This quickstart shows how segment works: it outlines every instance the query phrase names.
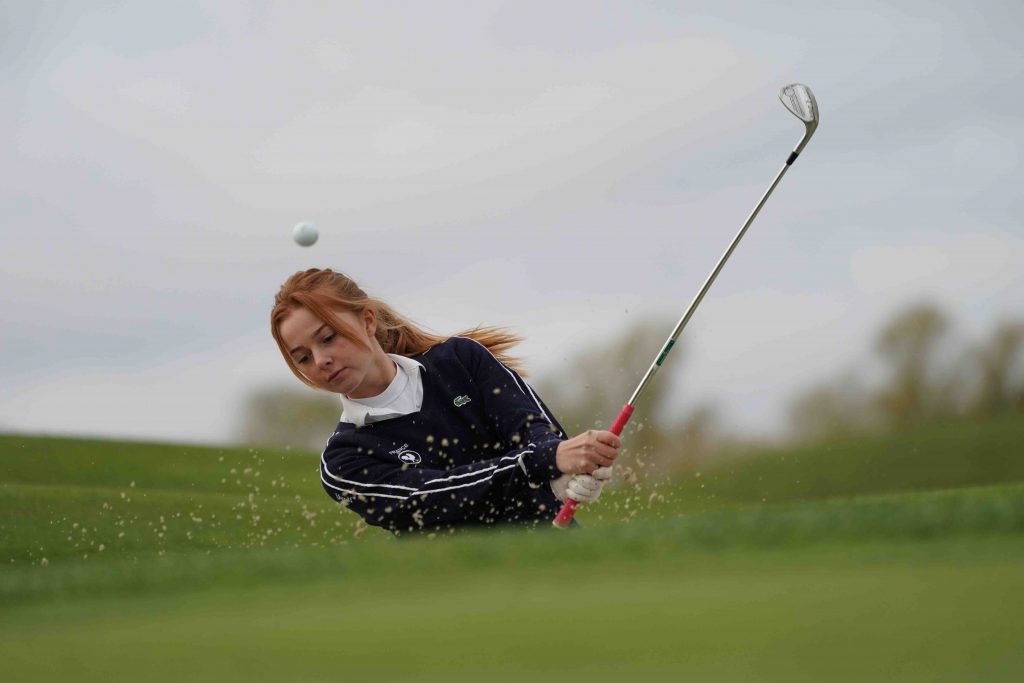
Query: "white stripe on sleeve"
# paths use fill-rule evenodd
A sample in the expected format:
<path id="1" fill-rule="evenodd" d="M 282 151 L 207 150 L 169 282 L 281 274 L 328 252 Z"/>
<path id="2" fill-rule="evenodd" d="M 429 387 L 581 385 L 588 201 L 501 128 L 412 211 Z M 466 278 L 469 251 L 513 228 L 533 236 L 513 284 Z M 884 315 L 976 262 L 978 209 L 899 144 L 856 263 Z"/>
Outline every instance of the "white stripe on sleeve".
<path id="1" fill-rule="evenodd" d="M 513 460 L 510 464 L 504 466 L 494 465 L 472 472 L 429 480 L 419 488 L 397 485 L 364 483 L 346 479 L 331 473 L 322 458 L 321 465 L 321 482 L 329 488 L 347 494 L 365 497 L 391 498 L 405 501 L 414 496 L 423 496 L 472 486 L 490 481 L 497 474 L 518 466 L 525 470 L 522 461 L 523 457 L 533 452 L 534 443 L 527 448 L 515 455 L 503 456 L 500 460 Z M 449 482 L 475 475 L 487 475 L 470 482 L 441 488 L 427 487 L 432 484 Z M 373 488 L 401 489 L 407 493 L 401 495 L 366 490 Z M 330 483 L 324 475 L 336 481 L 363 489 L 361 490 L 343 488 Z"/>

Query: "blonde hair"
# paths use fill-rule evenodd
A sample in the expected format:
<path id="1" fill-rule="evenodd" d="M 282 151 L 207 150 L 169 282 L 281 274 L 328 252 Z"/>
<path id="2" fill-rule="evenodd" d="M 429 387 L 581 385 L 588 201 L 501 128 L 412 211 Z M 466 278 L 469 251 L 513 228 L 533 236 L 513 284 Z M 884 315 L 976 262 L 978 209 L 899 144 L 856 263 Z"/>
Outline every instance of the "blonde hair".
<path id="1" fill-rule="evenodd" d="M 450 338 L 427 332 L 402 316 L 384 302 L 369 296 L 349 277 L 329 269 L 311 269 L 295 273 L 285 281 L 276 296 L 270 318 L 272 334 L 289 368 L 300 381 L 315 388 L 313 384 L 303 376 L 291 355 L 280 333 L 280 324 L 295 308 L 304 307 L 342 336 L 356 344 L 365 346 L 339 317 L 337 311 L 342 310 L 358 314 L 368 308 L 375 312 L 377 323 L 375 337 L 385 352 L 405 356 L 414 356 Z M 502 328 L 479 326 L 454 335 L 473 339 L 486 347 L 500 361 L 521 375 L 527 376 L 519 360 L 505 354 L 508 349 L 522 341 L 519 337 Z"/>

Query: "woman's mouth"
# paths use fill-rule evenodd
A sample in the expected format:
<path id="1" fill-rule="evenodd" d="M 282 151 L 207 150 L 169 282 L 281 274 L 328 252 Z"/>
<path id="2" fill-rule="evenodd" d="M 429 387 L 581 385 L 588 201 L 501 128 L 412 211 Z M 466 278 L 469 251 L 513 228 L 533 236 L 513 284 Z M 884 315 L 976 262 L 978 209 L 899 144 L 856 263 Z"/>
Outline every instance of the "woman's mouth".
<path id="1" fill-rule="evenodd" d="M 348 368 L 341 368 L 328 377 L 328 384 L 333 384 L 341 375 Z"/>

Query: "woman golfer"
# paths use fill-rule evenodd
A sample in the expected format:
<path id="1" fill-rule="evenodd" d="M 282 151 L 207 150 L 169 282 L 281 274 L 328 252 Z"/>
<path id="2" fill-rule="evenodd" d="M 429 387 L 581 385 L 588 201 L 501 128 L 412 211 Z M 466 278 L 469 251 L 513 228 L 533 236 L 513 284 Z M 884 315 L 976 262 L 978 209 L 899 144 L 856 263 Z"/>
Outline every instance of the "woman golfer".
<path id="1" fill-rule="evenodd" d="M 401 534 L 503 524 L 536 524 L 552 520 L 568 496 L 584 504 L 596 500 L 618 453 L 620 438 L 610 432 L 592 430 L 569 439 L 549 410 L 519 374 L 518 367 L 504 352 L 520 340 L 496 328 L 479 328 L 451 337 L 436 336 L 421 330 L 381 301 L 371 298 L 348 277 L 328 269 L 312 269 L 291 275 L 277 294 L 271 316 L 272 333 L 290 370 L 306 385 L 341 395 L 341 418 L 321 457 L 320 477 L 327 494 L 360 515 L 368 523 Z"/>

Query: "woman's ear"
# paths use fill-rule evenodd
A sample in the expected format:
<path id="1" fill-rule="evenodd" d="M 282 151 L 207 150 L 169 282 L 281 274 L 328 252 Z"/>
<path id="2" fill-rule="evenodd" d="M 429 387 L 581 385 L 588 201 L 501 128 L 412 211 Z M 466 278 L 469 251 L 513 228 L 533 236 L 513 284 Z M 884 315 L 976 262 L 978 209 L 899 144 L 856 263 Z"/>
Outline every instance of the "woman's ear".
<path id="1" fill-rule="evenodd" d="M 376 329 L 376 312 L 370 307 L 365 307 L 362 312 L 362 317 L 365 329 L 370 339 L 374 338 Z"/>

